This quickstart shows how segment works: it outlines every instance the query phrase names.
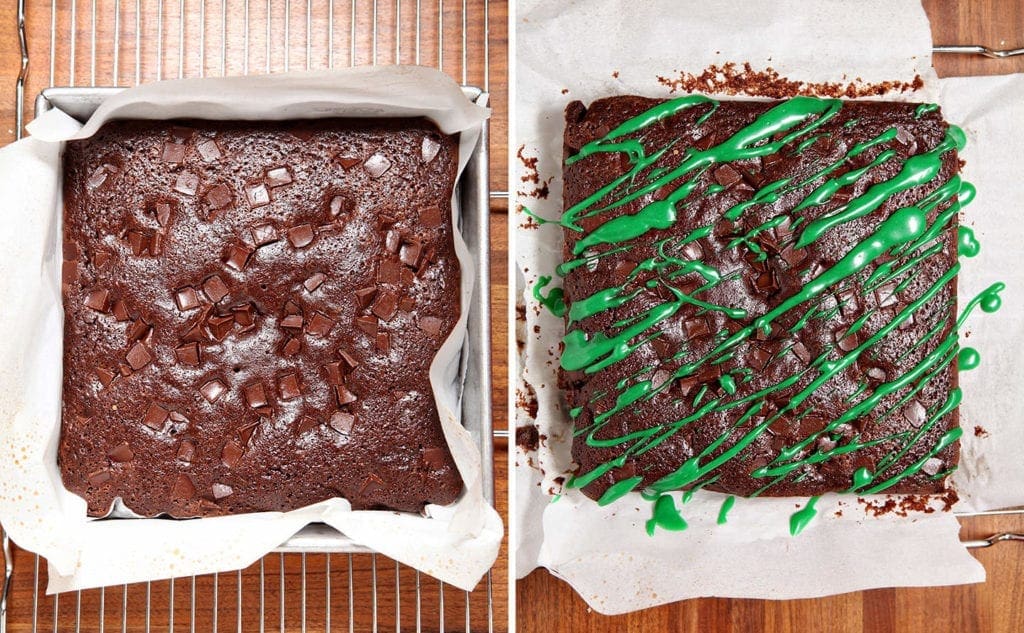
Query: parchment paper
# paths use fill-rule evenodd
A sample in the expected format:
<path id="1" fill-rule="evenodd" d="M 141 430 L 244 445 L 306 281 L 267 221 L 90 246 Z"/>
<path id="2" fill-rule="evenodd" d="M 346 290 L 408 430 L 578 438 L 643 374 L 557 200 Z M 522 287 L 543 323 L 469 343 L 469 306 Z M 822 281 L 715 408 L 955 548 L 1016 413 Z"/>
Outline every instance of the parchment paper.
<path id="1" fill-rule="evenodd" d="M 488 111 L 469 102 L 455 83 L 439 72 L 415 66 L 237 78 L 169 81 L 128 90 L 107 100 L 84 127 L 60 111 L 50 111 L 28 126 L 32 137 L 0 149 L 0 197 L 7 209 L 0 223 L 0 342 L 0 520 L 17 545 L 45 556 L 49 564 L 51 592 L 245 568 L 310 522 L 326 522 L 359 543 L 461 588 L 471 589 L 494 562 L 502 534 L 501 519 L 483 497 L 479 448 L 460 422 L 459 357 L 466 331 L 466 311 L 432 363 L 430 376 L 445 436 L 466 486 L 460 499 L 449 507 L 428 506 L 424 516 L 384 511 L 351 511 L 349 503 L 339 498 L 287 513 L 264 513 L 189 520 L 146 519 L 89 520 L 84 500 L 63 489 L 55 458 L 59 434 L 63 318 L 60 288 L 60 155 L 64 139 L 87 137 L 109 118 L 295 119 L 340 116 L 427 116 L 446 133 L 460 133 L 459 172 L 466 165 Z M 456 231 L 456 252 L 462 267 L 461 305 L 469 305 L 473 276 L 467 247 Z"/>
<path id="2" fill-rule="evenodd" d="M 961 296 L 970 297 L 998 279 L 1008 284 L 1000 312 L 974 315 L 968 322 L 969 344 L 982 352 L 982 367 L 960 375 L 966 398 L 960 412 L 965 429 L 962 462 L 954 481 L 961 497 L 957 511 L 1024 505 L 1024 461 L 1019 457 L 1024 435 L 1024 404 L 1015 395 L 1024 366 L 1019 350 L 1024 330 L 1021 270 L 1009 264 L 1020 256 L 1024 227 L 1017 216 L 1024 191 L 1019 174 L 1024 137 L 1016 126 L 1024 117 L 1024 76 L 938 80 L 931 68 L 931 38 L 926 16 L 918 3 L 877 0 L 862 2 L 733 2 L 596 0 L 554 3 L 520 0 L 517 26 L 517 146 L 527 158 L 537 157 L 539 178 L 551 191 L 546 199 L 531 194 L 534 185 L 523 179 L 518 202 L 545 218 L 557 218 L 561 210 L 562 111 L 568 102 L 618 94 L 671 96 L 658 77 L 678 77 L 681 71 L 698 74 L 711 64 L 749 62 L 756 72 L 771 67 L 785 77 L 810 82 L 872 82 L 925 80 L 922 91 L 890 94 L 884 98 L 940 102 L 947 119 L 962 126 L 968 135 L 965 178 L 978 186 L 978 195 L 961 220 L 974 228 L 983 248 L 979 257 L 965 261 L 959 282 Z M 571 438 L 556 381 L 558 344 L 564 331 L 563 322 L 538 306 L 529 292 L 539 275 L 550 274 L 561 257 L 561 230 L 556 224 L 529 227 L 525 214 L 518 214 L 515 236 L 521 301 L 526 304 L 519 402 L 524 405 L 536 393 L 539 451 L 517 451 L 515 529 L 518 577 L 541 565 L 570 582 L 592 608 L 605 613 L 619 613 L 698 596 L 781 598 L 813 597 L 874 587 L 936 585 L 983 581 L 985 571 L 958 541 L 959 523 L 950 512 L 868 515 L 854 496 L 827 495 L 818 504 L 818 517 L 796 538 L 788 534 L 788 518 L 806 499 L 738 499 L 725 526 L 714 525 L 723 495 L 701 491 L 681 509 L 690 526 L 685 532 L 644 533 L 651 506 L 634 493 L 603 509 L 573 489 L 551 503 L 570 461 Z M 528 411 L 520 405 L 516 424 L 533 424 Z M 530 176 L 524 163 L 516 163 L 521 176 Z"/>

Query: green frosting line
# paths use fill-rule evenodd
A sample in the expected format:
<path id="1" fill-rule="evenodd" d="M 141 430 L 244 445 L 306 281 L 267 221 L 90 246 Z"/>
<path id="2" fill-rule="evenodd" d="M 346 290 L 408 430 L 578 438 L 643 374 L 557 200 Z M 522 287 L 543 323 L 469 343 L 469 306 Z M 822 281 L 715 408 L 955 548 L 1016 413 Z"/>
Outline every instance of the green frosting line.
<path id="1" fill-rule="evenodd" d="M 980 354 L 976 349 L 969 347 L 965 347 L 960 350 L 957 358 L 958 368 L 963 371 L 966 371 L 974 369 L 980 365 Z"/>
<path id="2" fill-rule="evenodd" d="M 734 505 L 736 500 L 735 496 L 730 495 L 725 498 L 722 503 L 719 512 L 717 520 L 717 524 L 722 525 L 727 523 L 727 515 Z"/>
<path id="3" fill-rule="evenodd" d="M 682 531 L 687 529 L 688 525 L 681 515 L 671 495 L 660 495 L 653 504 L 652 514 L 652 518 L 646 522 L 646 530 L 649 536 L 653 536 L 657 527 L 671 531 Z"/>
<path id="4" fill-rule="evenodd" d="M 980 246 L 975 237 L 973 230 L 967 227 L 962 226 L 958 228 L 958 254 L 967 257 L 975 257 L 980 251 Z"/>
<path id="5" fill-rule="evenodd" d="M 802 532 L 818 513 L 814 506 L 819 499 L 819 497 L 815 496 L 810 498 L 805 506 L 790 516 L 790 535 L 795 536 Z"/>
<path id="6" fill-rule="evenodd" d="M 564 297 L 562 288 L 552 288 L 546 297 L 541 292 L 553 279 L 549 276 L 540 276 L 532 290 L 534 299 L 556 316 L 564 316 L 566 309 L 563 297 Z"/>

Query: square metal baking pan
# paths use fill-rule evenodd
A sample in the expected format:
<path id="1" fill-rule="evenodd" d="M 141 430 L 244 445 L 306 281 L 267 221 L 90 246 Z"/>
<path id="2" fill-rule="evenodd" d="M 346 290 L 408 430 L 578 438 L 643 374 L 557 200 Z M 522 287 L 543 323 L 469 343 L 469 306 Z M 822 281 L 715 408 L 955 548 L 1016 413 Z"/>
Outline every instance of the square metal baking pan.
<path id="1" fill-rule="evenodd" d="M 463 424 L 475 439 L 481 451 L 483 484 L 487 499 L 493 506 L 493 460 L 490 361 L 489 207 L 488 156 L 488 129 L 485 121 L 478 142 L 457 184 L 460 213 L 456 219 L 475 267 L 473 292 L 468 307 L 468 333 L 461 352 L 460 366 L 464 385 L 461 402 Z M 43 90 L 35 101 L 35 116 L 56 108 L 84 123 L 91 116 L 103 101 L 124 89 L 104 87 L 54 87 Z M 354 542 L 342 533 L 324 524 L 309 524 L 274 551 L 289 552 L 325 552 L 356 553 L 372 551 Z M 461 88 L 468 99 L 481 106 L 488 106 L 489 94 L 478 88 L 465 86 Z"/>

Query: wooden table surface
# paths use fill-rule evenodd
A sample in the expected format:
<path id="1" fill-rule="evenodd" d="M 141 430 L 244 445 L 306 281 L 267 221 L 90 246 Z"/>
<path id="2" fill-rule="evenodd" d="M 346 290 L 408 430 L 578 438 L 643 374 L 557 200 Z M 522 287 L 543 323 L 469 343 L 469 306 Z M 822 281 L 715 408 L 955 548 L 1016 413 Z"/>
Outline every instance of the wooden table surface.
<path id="1" fill-rule="evenodd" d="M 442 68 L 458 81 L 490 90 L 492 108 L 490 189 L 507 191 L 508 85 L 507 38 L 508 7 L 506 0 L 108 0 L 27 0 L 26 29 L 30 58 L 25 94 L 25 121 L 31 121 L 34 97 L 48 85 L 127 85 L 180 76 L 213 76 L 368 64 L 415 63 Z M 271 555 L 241 573 L 199 578 L 194 586 L 189 579 L 116 588 L 65 595 L 57 603 L 35 591 L 35 556 L 17 548 L 14 555 L 15 572 L 8 609 L 8 632 L 75 630 L 79 619 L 82 631 L 120 630 L 186 630 L 277 630 L 288 631 L 325 630 L 330 620 L 335 630 L 378 630 L 416 630 L 416 575 L 382 556 Z M 443 598 L 437 582 L 421 576 L 422 630 L 446 630 L 507 631 L 507 551 L 503 545 L 492 574 L 490 610 L 486 582 L 469 595 L 447 586 Z M 507 429 L 507 200 L 497 196 L 491 200 L 492 270 L 493 427 Z M 0 4 L 0 146 L 15 140 L 15 82 L 20 65 L 15 1 L 6 0 Z M 495 440 L 496 505 L 504 520 L 507 515 L 507 441 Z M 40 589 L 45 583 L 45 564 L 40 574 Z"/>
<path id="2" fill-rule="evenodd" d="M 591 611 L 567 584 L 549 575 L 545 570 L 537 570 L 516 584 L 517 630 L 530 633 L 650 631 L 713 631 L 856 632 L 925 631 L 929 633 L 1024 631 L 1024 544 L 1012 542 L 973 552 L 988 570 L 986 583 L 953 587 L 881 589 L 810 600 L 776 601 L 728 599 L 696 599 L 610 618 Z M 924 0 L 924 5 L 931 19 L 934 42 L 944 44 L 981 44 L 996 48 L 1024 47 L 1024 3 L 1020 0 Z M 1024 57 L 1000 60 L 958 55 L 936 55 L 933 62 L 940 76 L 995 74 L 1024 72 Z M 961 539 L 983 538 L 999 532 L 1024 532 L 1024 515 L 964 518 Z"/>

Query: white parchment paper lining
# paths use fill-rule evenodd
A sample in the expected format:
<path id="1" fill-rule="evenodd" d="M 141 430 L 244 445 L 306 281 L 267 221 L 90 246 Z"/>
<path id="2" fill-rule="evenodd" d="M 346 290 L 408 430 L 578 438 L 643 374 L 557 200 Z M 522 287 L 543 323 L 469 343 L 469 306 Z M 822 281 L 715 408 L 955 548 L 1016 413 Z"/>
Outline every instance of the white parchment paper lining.
<path id="1" fill-rule="evenodd" d="M 351 511 L 348 501 L 334 499 L 288 513 L 263 513 L 179 521 L 162 519 L 88 520 L 84 501 L 63 488 L 55 460 L 60 426 L 63 315 L 60 288 L 60 189 L 62 140 L 89 137 L 108 118 L 295 119 L 333 117 L 430 117 L 446 134 L 460 133 L 459 174 L 465 166 L 489 111 L 468 101 L 453 80 L 436 71 L 416 66 L 232 78 L 166 81 L 129 90 L 107 99 L 85 126 L 56 109 L 30 123 L 31 137 L 0 149 L 0 197 L 7 209 L 0 221 L 0 373 L 0 521 L 17 544 L 48 559 L 51 592 L 245 568 L 310 522 L 325 522 L 361 544 L 463 589 L 471 589 L 495 560 L 502 534 L 501 519 L 484 498 L 480 454 L 476 443 L 460 423 L 459 357 L 466 331 L 467 310 L 431 365 L 430 375 L 444 433 L 466 487 L 458 502 L 446 507 L 428 506 L 426 516 L 384 511 Z M 462 268 L 461 302 L 468 307 L 472 288 L 472 260 L 460 235 L 456 232 L 456 252 Z"/>
<path id="2" fill-rule="evenodd" d="M 1024 196 L 1019 157 L 1024 153 L 1024 76 L 938 80 L 931 67 L 931 37 L 926 15 L 917 2 L 877 0 L 859 2 L 778 0 L 758 3 L 736 2 L 593 0 L 552 4 L 539 0 L 521 0 L 517 21 L 517 141 L 525 157 L 537 157 L 539 176 L 551 189 L 546 200 L 524 191 L 517 201 L 547 219 L 560 214 L 563 109 L 570 100 L 589 101 L 612 94 L 670 95 L 656 77 L 679 77 L 679 70 L 698 74 L 711 64 L 750 62 L 754 70 L 774 69 L 792 80 L 841 82 L 925 79 L 924 90 L 885 98 L 940 102 L 946 119 L 963 127 L 968 135 L 965 178 L 977 185 L 978 195 L 962 216 L 982 243 L 981 255 L 965 261 L 958 285 L 964 301 L 998 279 L 1007 283 L 1000 312 L 977 315 L 968 322 L 969 344 L 982 352 L 982 367 L 960 375 L 964 391 L 962 461 L 954 480 L 961 499 L 956 510 L 977 510 L 1024 505 L 1024 401 L 1017 396 L 1024 363 L 1020 350 L 1024 335 L 1023 272 L 1015 262 L 1024 243 L 1024 225 L 1017 216 Z M 818 517 L 795 539 L 788 534 L 788 517 L 805 499 L 738 499 L 725 526 L 715 525 L 722 495 L 700 491 L 681 511 L 691 526 L 684 532 L 643 533 L 651 506 L 633 494 L 603 509 L 573 490 L 552 504 L 559 477 L 570 463 L 571 436 L 555 379 L 562 320 L 539 308 L 529 292 L 539 275 L 550 274 L 562 254 L 558 225 L 524 228 L 526 217 L 520 213 L 515 238 L 521 300 L 526 303 L 525 353 L 520 356 L 522 401 L 532 389 L 538 401 L 537 425 L 543 438 L 536 453 L 517 452 L 515 530 L 518 577 L 541 565 L 567 580 L 595 610 L 617 614 L 696 596 L 805 598 L 884 586 L 940 585 L 983 581 L 985 571 L 958 541 L 959 522 L 950 513 L 869 516 L 852 496 L 827 495 L 818 503 Z M 533 423 L 520 408 L 517 424 Z M 975 437 L 975 424 L 988 433 Z M 530 171 L 517 162 L 520 176 Z"/>

